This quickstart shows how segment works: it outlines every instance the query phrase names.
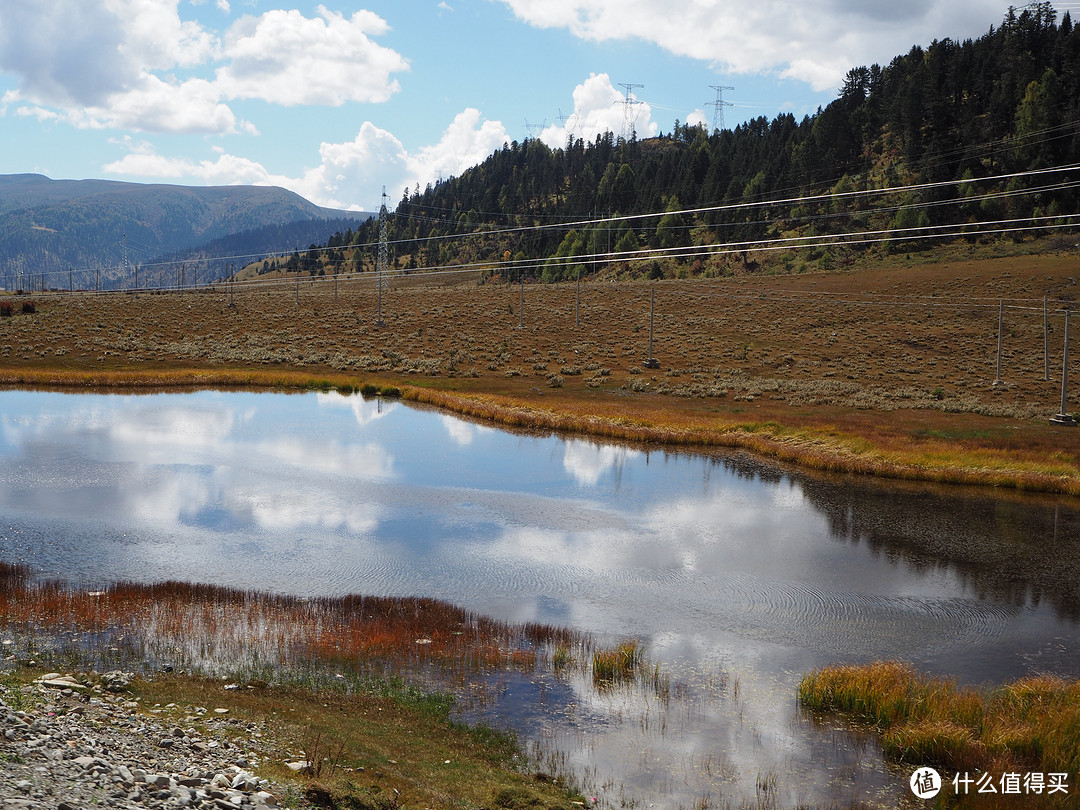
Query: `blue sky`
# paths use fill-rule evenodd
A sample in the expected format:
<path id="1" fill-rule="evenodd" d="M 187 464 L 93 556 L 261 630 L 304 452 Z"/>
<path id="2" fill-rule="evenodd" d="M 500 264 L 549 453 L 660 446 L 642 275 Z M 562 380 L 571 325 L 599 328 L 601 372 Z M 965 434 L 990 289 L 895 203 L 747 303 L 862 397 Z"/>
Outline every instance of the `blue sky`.
<path id="1" fill-rule="evenodd" d="M 248 183 L 283 185 L 324 206 L 377 210 L 384 185 L 393 205 L 405 189 L 460 173 L 509 141 L 533 136 L 559 147 L 571 131 L 589 140 L 602 131 L 623 132 L 625 84 L 632 84 L 637 137 L 671 131 L 674 121 L 713 122 L 714 85 L 726 85 L 724 119 L 729 127 L 752 117 L 790 112 L 801 118 L 832 100 L 848 68 L 888 60 L 935 39 L 978 37 L 1000 22 L 1009 4 L 992 0 L 513 0 L 414 0 L 310 3 L 279 0 L 5 0 L 0 8 L 0 173 L 38 172 L 54 178 L 98 178 L 197 185 Z"/>

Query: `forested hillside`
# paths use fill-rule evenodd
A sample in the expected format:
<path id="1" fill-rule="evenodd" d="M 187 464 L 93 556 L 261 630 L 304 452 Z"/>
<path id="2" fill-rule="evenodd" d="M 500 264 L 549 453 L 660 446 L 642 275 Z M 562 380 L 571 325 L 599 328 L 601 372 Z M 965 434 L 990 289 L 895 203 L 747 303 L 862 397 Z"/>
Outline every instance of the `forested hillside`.
<path id="1" fill-rule="evenodd" d="M 1060 18 L 1048 2 L 1007 13 L 1002 23 L 977 40 L 940 40 L 897 57 L 887 65 L 852 68 L 836 101 L 799 121 L 791 115 L 755 119 L 730 130 L 714 132 L 676 122 L 671 132 L 654 139 L 625 141 L 607 133 L 553 150 L 537 139 L 510 143 L 474 169 L 425 189 L 407 189 L 387 222 L 392 262 L 404 270 L 484 262 L 506 272 L 552 280 L 607 267 L 667 274 L 727 272 L 734 265 L 756 265 L 754 250 L 780 270 L 823 269 L 847 264 L 870 251 L 914 250 L 957 240 L 1022 239 L 1033 233 L 1055 233 L 1077 209 L 1076 171 L 1045 171 L 1080 161 L 1080 34 L 1067 12 Z M 323 259 L 371 268 L 379 224 L 373 220 L 356 230 L 354 241 L 363 251 L 330 250 Z"/>

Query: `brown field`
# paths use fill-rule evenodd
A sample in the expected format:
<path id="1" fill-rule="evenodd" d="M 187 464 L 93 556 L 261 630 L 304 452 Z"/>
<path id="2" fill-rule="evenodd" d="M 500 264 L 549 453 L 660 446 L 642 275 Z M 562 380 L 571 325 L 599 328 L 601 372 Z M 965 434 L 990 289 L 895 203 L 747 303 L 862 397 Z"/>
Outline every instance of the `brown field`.
<path id="1" fill-rule="evenodd" d="M 575 431 L 621 439 L 707 447 L 738 447 L 823 469 L 1080 494 L 1080 429 L 1051 425 L 1047 419 L 1060 410 L 1064 315 L 1078 291 L 1080 256 L 1069 254 L 967 260 L 823 274 L 648 281 L 586 281 L 581 286 L 579 311 L 575 284 L 527 284 L 521 288 L 462 274 L 433 278 L 395 277 L 381 297 L 384 326 L 376 326 L 378 301 L 372 277 L 335 284 L 330 277 L 309 281 L 206 288 L 187 293 L 49 294 L 34 296 L 35 314 L 22 314 L 23 297 L 10 296 L 16 314 L 0 319 L 0 383 L 15 385 L 261 386 L 348 385 L 396 386 L 408 398 L 514 426 Z M 998 307 L 1005 303 L 1001 380 L 997 386 Z M 1043 297 L 1049 297 L 1049 379 L 1045 379 Z M 661 367 L 649 370 L 650 298 L 655 293 L 653 354 Z M 1080 374 L 1075 374 L 1068 410 L 1080 410 Z"/>

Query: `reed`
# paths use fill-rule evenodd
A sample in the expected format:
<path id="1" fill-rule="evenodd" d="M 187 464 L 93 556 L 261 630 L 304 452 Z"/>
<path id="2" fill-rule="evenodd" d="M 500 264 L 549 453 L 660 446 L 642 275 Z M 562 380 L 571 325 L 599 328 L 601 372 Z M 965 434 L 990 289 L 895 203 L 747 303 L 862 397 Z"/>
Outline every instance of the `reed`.
<path id="1" fill-rule="evenodd" d="M 461 608 L 435 599 L 356 596 L 308 599 L 180 582 L 145 584 L 121 582 L 91 592 L 57 581 L 34 581 L 26 568 L 0 563 L 0 625 L 54 656 L 82 656 L 85 663 L 97 668 L 109 665 L 109 657 L 213 675 L 245 674 L 254 679 L 308 678 L 314 682 L 338 675 L 371 679 L 408 676 L 433 685 L 482 683 L 489 675 L 507 669 L 532 673 L 540 663 L 542 651 L 555 645 L 580 646 L 584 641 L 569 631 L 537 624 L 513 625 L 469 613 Z"/>
<path id="2" fill-rule="evenodd" d="M 839 712 L 876 726 L 882 733 L 882 745 L 887 754 L 899 760 L 957 770 L 967 770 L 1012 767 L 1044 771 L 1076 773 L 1080 768 L 1080 680 L 1069 681 L 1049 676 L 1031 677 L 996 688 L 960 688 L 954 681 L 923 676 L 907 664 L 880 662 L 868 665 L 828 667 L 808 674 L 799 685 L 799 700 L 805 708 L 815 711 Z"/>

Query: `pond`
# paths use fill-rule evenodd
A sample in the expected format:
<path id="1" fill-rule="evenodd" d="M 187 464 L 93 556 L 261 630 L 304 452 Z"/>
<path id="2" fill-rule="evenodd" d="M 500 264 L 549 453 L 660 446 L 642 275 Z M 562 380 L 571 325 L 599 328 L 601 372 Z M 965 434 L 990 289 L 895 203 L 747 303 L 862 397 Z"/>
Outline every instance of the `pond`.
<path id="1" fill-rule="evenodd" d="M 906 794 L 908 772 L 885 763 L 873 737 L 811 719 L 796 704 L 796 684 L 805 670 L 828 663 L 899 659 L 964 682 L 996 682 L 1039 671 L 1080 677 L 1080 511 L 1074 501 L 810 475 L 737 454 L 695 455 L 552 436 L 511 433 L 399 402 L 340 395 L 209 392 L 133 396 L 0 391 L 0 559 L 90 587 L 121 579 L 147 583 L 171 579 L 304 596 L 352 594 L 437 597 L 494 618 L 563 625 L 614 641 L 635 638 L 678 686 L 678 699 L 663 703 L 639 692 L 596 692 L 580 679 L 507 675 L 496 701 L 461 707 L 467 717 L 517 729 L 540 756 L 575 772 L 604 805 L 753 804 L 765 786 L 780 806 L 880 801 L 893 807 Z"/>

